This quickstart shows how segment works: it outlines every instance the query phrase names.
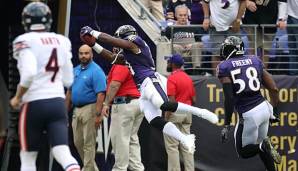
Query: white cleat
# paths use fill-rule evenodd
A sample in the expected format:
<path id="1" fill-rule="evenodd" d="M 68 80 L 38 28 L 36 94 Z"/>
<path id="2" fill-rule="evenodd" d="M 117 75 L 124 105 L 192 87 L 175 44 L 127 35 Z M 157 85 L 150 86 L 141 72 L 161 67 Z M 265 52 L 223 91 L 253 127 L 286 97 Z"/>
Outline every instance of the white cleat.
<path id="1" fill-rule="evenodd" d="M 210 110 L 204 109 L 200 109 L 199 113 L 200 114 L 195 116 L 197 116 L 207 120 L 212 123 L 214 124 L 218 123 L 219 120 L 217 115 L 212 112 L 208 111 Z"/>
<path id="2" fill-rule="evenodd" d="M 181 142 L 186 149 L 187 149 L 189 153 L 193 154 L 195 151 L 195 136 L 194 134 L 190 134 L 185 136 L 187 137 L 184 139 L 185 140 Z"/>

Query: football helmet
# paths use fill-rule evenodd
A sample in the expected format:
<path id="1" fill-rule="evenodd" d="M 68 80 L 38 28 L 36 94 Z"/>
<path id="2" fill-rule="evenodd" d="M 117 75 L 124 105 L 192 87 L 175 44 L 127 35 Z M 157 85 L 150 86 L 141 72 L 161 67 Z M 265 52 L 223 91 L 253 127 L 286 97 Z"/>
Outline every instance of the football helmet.
<path id="1" fill-rule="evenodd" d="M 240 37 L 233 36 L 228 36 L 221 45 L 220 52 L 220 57 L 225 60 L 229 59 L 230 57 L 234 58 L 233 57 L 243 56 L 244 54 L 244 44 Z"/>
<path id="2" fill-rule="evenodd" d="M 30 3 L 24 7 L 22 14 L 22 23 L 26 32 L 33 31 L 41 30 L 50 31 L 51 26 L 52 22 L 52 18 L 51 11 L 47 5 L 41 2 L 32 2 Z"/>
<path id="3" fill-rule="evenodd" d="M 133 26 L 129 25 L 123 25 L 119 27 L 116 31 L 114 35 L 115 37 L 124 39 L 125 38 L 128 36 L 133 35 L 137 35 L 137 31 L 136 30 Z"/>

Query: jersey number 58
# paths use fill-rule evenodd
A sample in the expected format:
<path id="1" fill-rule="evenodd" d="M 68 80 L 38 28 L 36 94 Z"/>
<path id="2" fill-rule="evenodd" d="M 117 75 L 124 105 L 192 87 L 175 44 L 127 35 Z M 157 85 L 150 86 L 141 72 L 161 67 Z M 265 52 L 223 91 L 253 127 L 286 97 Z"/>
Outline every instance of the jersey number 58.
<path id="1" fill-rule="evenodd" d="M 248 84 L 249 88 L 253 91 L 258 91 L 260 88 L 260 82 L 258 78 L 258 74 L 257 70 L 253 67 L 248 67 L 245 72 L 245 75 L 248 79 Z M 247 84 L 243 79 L 237 78 L 236 79 L 236 75 L 242 74 L 241 73 L 241 69 L 240 68 L 230 71 L 232 79 L 234 84 L 239 84 L 240 87 L 239 90 L 235 93 L 238 94 L 240 93 L 246 88 Z"/>

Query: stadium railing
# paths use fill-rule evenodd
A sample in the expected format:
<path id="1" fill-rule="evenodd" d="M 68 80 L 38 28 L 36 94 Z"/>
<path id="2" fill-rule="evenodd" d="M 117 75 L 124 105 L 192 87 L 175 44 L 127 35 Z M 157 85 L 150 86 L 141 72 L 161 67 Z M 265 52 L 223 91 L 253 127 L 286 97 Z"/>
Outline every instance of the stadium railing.
<path id="1" fill-rule="evenodd" d="M 254 55 L 259 57 L 263 60 L 264 64 L 270 73 L 275 74 L 287 74 L 291 70 L 298 70 L 298 68 L 289 69 L 289 58 L 298 58 L 298 48 L 289 48 L 289 45 L 297 42 L 288 41 L 288 37 L 287 30 L 282 30 L 278 29 L 272 33 L 271 31 L 275 29 L 277 25 L 242 25 L 240 33 L 232 35 L 241 37 L 244 43 L 245 49 L 245 55 Z M 185 69 L 187 71 L 193 75 L 209 75 L 217 68 L 212 68 L 212 63 L 216 63 L 219 61 L 212 60 L 211 56 L 220 56 L 219 55 L 219 47 L 215 48 L 212 48 L 213 45 L 220 42 L 211 42 L 209 33 L 208 31 L 204 33 L 195 33 L 194 35 L 200 38 L 195 42 L 201 45 L 196 47 L 199 52 L 197 56 L 193 56 L 192 54 L 187 55 L 183 54 L 186 62 Z M 202 25 L 198 25 L 178 26 L 170 25 L 171 32 L 171 40 L 170 38 L 171 46 L 171 52 L 176 54 L 175 47 L 174 49 L 175 44 L 180 44 L 182 45 L 194 43 L 193 40 L 184 42 L 177 42 L 173 37 L 173 33 L 175 33 L 175 29 L 179 29 L 183 28 L 193 30 L 197 28 L 202 30 Z M 257 43 L 258 37 L 256 36 L 261 36 L 261 43 L 264 48 L 260 47 L 257 47 Z M 298 29 L 298 25 L 288 25 L 288 27 L 292 27 Z M 257 34 L 258 26 L 261 30 L 262 34 Z M 290 50 L 296 51 L 296 54 L 290 54 Z M 254 30 L 251 33 L 247 32 L 248 29 Z M 273 38 L 268 41 L 265 37 L 270 37 Z M 200 61 L 192 59 L 199 58 L 202 60 Z M 212 55 L 211 51 L 216 53 Z M 290 36 L 298 36 L 293 34 Z M 265 55 L 268 58 L 264 58 Z M 200 62 L 201 64 L 196 63 Z"/>

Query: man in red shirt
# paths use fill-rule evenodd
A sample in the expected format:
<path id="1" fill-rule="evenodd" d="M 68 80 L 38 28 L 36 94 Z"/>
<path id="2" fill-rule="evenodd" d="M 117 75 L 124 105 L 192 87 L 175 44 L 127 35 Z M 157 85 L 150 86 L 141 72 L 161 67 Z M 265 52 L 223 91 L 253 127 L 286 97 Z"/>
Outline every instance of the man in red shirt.
<path id="1" fill-rule="evenodd" d="M 167 71 L 172 73 L 168 76 L 167 85 L 167 94 L 170 101 L 175 101 L 184 103 L 189 105 L 193 105 L 196 101 L 196 95 L 192 80 L 181 68 L 185 62 L 180 54 L 175 54 L 167 58 L 168 60 Z M 184 162 L 184 171 L 194 171 L 194 158 L 193 154 L 187 152 L 187 150 L 180 142 L 173 138 L 164 134 L 165 147 L 168 154 L 168 171 L 181 171 L 180 165 L 179 152 L 180 152 Z M 168 120 L 175 124 L 180 131 L 185 134 L 190 134 L 190 129 L 192 122 L 192 115 L 188 113 L 189 114 L 174 114 L 174 113 L 170 115 L 166 115 Z"/>
<path id="2" fill-rule="evenodd" d="M 111 121 L 110 130 L 112 146 L 114 151 L 115 157 L 115 163 L 113 167 L 112 171 L 125 171 L 128 169 L 136 171 L 144 171 L 144 167 L 141 161 L 141 157 L 139 141 L 138 136 L 138 130 L 143 119 L 144 115 L 140 110 L 138 97 L 139 99 L 140 94 L 135 84 L 132 76 L 127 66 L 126 65 L 114 64 L 111 69 L 108 75 L 108 86 L 103 108 L 101 114 L 107 117 L 109 116 L 109 109 L 112 104 L 111 117 Z"/>

